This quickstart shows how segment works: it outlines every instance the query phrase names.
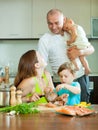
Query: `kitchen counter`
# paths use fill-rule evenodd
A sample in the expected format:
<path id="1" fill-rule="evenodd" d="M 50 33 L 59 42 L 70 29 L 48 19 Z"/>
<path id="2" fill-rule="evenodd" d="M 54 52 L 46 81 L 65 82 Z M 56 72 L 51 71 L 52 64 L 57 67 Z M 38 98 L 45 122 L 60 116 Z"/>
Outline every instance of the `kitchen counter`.
<path id="1" fill-rule="evenodd" d="M 90 76 L 98 76 L 98 73 L 92 73 L 90 74 L 88 75 Z"/>
<path id="2" fill-rule="evenodd" d="M 36 114 L 18 115 L 9 116 L 9 115 L 2 113 L 0 113 L 0 130 L 28 130 L 26 129 L 31 130 L 74 130 L 72 129 L 79 130 L 97 130 L 98 128 L 98 112 L 97 114 L 93 114 L 88 116 L 80 117 L 76 117 L 60 115 L 54 112 L 50 111 L 46 112 L 41 112 Z M 98 105 L 94 105 L 94 109 L 98 111 Z"/>

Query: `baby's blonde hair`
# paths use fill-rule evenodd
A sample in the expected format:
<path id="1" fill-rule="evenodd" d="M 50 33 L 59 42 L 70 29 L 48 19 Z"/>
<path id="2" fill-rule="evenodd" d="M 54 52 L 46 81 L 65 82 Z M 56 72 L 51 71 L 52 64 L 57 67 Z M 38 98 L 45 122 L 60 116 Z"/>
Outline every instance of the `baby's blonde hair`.
<path id="1" fill-rule="evenodd" d="M 60 66 L 57 73 L 58 73 L 58 76 L 60 72 L 67 69 L 73 74 L 75 74 L 76 70 L 74 64 L 71 62 L 66 62 Z"/>

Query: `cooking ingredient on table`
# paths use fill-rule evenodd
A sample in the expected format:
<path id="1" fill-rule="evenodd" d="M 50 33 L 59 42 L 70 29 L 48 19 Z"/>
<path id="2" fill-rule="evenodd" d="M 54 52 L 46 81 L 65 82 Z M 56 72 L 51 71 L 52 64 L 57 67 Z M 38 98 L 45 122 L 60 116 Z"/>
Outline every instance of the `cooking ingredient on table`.
<path id="1" fill-rule="evenodd" d="M 50 87 L 46 87 L 48 88 L 45 88 L 44 93 L 45 91 L 45 96 L 48 102 L 52 102 L 50 103 L 60 106 L 62 106 L 66 104 L 68 96 L 68 94 L 64 94 L 60 96 L 58 96 L 56 90 L 52 90 Z M 49 103 L 49 105 L 50 105 L 50 104 Z"/>
<path id="2" fill-rule="evenodd" d="M 95 113 L 95 110 L 87 108 L 88 107 L 78 106 L 65 106 L 55 111 L 58 112 L 56 113 L 62 114 L 74 116 L 82 116 L 89 115 Z"/>
<path id="3" fill-rule="evenodd" d="M 33 102 L 29 103 L 24 103 L 17 105 L 13 106 L 9 106 L 1 108 L 0 107 L 0 112 L 8 112 L 15 111 L 17 113 L 21 114 L 25 114 L 38 113 L 39 111 L 37 109 L 37 103 L 36 102 Z M 32 109 L 33 108 L 35 109 Z"/>
<path id="4" fill-rule="evenodd" d="M 76 104 L 76 106 L 78 106 L 89 107 L 90 108 L 91 107 L 91 103 L 84 102 L 80 102 L 80 104 Z"/>

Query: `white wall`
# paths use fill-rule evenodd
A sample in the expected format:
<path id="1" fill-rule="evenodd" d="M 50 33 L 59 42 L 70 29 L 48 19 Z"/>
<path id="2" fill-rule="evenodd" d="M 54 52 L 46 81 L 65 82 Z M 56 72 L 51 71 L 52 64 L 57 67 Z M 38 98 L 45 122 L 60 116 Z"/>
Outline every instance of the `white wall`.
<path id="1" fill-rule="evenodd" d="M 81 1 L 76 0 L 74 1 L 78 4 L 76 5 L 73 5 L 73 0 L 68 1 L 66 0 L 62 0 L 62 1 L 59 6 L 59 4 L 60 0 L 54 0 L 54 2 L 52 3 L 50 1 L 49 3 L 51 4 L 47 4 L 45 5 L 50 7 L 48 8 L 53 7 L 54 4 L 55 2 L 55 6 L 62 10 L 66 16 L 70 17 L 79 22 L 76 24 L 79 24 L 83 26 L 85 31 L 86 31 L 86 34 L 89 34 L 90 30 L 88 27 L 90 26 L 90 22 L 91 21 L 87 22 L 86 18 L 88 19 L 92 17 L 98 17 L 98 0 L 82 0 L 82 4 L 81 6 Z M 6 67 L 4 66 L 9 65 L 10 67 L 10 73 L 16 73 L 17 67 L 19 60 L 19 59 L 22 54 L 30 49 L 37 49 L 37 46 L 38 40 L 0 40 L 0 67 Z M 98 50 L 98 39 L 96 40 L 91 40 L 91 42 L 95 49 L 95 53 L 90 56 L 87 57 L 89 63 L 92 71 L 92 73 L 98 73 L 98 55 L 97 56 Z M 36 5 L 39 5 L 39 0 L 29 0 L 34 2 L 32 3 L 35 4 L 35 10 L 39 8 L 40 7 Z M 46 15 L 47 12 L 45 11 L 48 7 L 47 8 L 45 7 L 45 10 L 43 9 L 43 11 Z M 87 10 L 85 13 L 85 10 L 82 10 L 81 11 L 82 7 L 86 9 Z M 41 7 L 43 7 L 43 3 L 41 3 Z M 78 10 L 76 10 L 75 6 L 77 6 Z M 37 19 L 34 19 L 36 24 Z M 81 14 L 77 12 L 80 10 Z M 35 13 L 34 15 L 35 17 L 33 18 L 36 18 L 36 15 Z M 39 21 L 43 23 L 44 22 L 44 18 L 43 21 Z M 39 27 L 38 25 L 37 28 L 39 31 Z M 34 27 L 32 30 L 35 32 Z M 83 6 L 82 6 L 84 2 L 85 6 Z M 81 19 L 83 17 L 83 23 Z M 50 68 L 48 65 L 48 69 L 50 70 Z M 40 23 L 39 25 L 44 25 Z M 39 16 L 41 15 L 39 13 L 39 15 L 37 14 Z M 3 1 L 4 0 L 0 0 L 1 1 Z M 44 2 L 46 1 L 44 0 L 43 0 Z M 52 6 L 48 6 L 50 5 L 52 5 Z M 86 23 L 86 24 L 84 23 L 85 21 Z M 32 23 L 34 24 L 33 21 Z M 36 25 L 35 28 L 36 30 Z M 66 11 L 66 15 L 65 13 Z M 41 17 L 37 17 L 39 18 Z M 74 9 L 75 8 L 75 11 Z M 42 15 L 42 12 L 41 13 Z M 85 14 L 87 15 L 84 15 Z"/>
<path id="2" fill-rule="evenodd" d="M 4 66 L 9 65 L 10 69 L 10 73 L 15 73 L 17 69 L 17 67 L 19 60 L 20 56 L 25 52 L 31 49 L 35 49 L 36 51 L 37 47 L 37 41 L 35 40 L 31 41 L 33 40 L 0 40 L 0 67 L 6 67 Z"/>
<path id="3" fill-rule="evenodd" d="M 33 49 L 37 50 L 37 46 L 38 40 L 0 40 L 0 67 L 6 67 L 4 66 L 9 65 L 10 67 L 10 73 L 12 74 L 16 73 L 19 60 L 20 56 L 25 52 L 31 49 Z M 98 55 L 98 40 L 93 40 L 91 41 L 90 41 L 94 47 L 95 48 L 95 52 L 91 55 L 87 57 L 89 63 L 93 74 L 98 73 L 98 57 L 97 59 Z M 50 66 L 48 66 L 49 71 L 51 72 Z"/>
<path id="4" fill-rule="evenodd" d="M 95 51 L 93 54 L 88 56 L 87 59 L 91 68 L 92 74 L 96 75 L 97 74 L 98 76 L 98 40 L 96 39 L 97 40 L 92 40 L 90 41 L 94 47 Z"/>

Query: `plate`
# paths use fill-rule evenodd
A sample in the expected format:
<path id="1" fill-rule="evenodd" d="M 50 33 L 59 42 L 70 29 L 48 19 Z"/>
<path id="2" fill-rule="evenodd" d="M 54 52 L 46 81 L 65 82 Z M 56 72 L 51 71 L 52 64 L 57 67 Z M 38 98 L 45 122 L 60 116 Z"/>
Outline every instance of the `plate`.
<path id="1" fill-rule="evenodd" d="M 83 116 L 87 116 L 92 114 L 96 114 L 97 112 L 94 110 L 83 107 L 70 107 L 72 106 L 68 107 L 67 105 L 67 107 L 59 109 L 60 110 L 56 110 L 56 113 L 59 114 L 65 115 L 68 116 L 78 116 L 82 117 Z"/>
<path id="2" fill-rule="evenodd" d="M 87 116 L 98 113 L 98 112 L 94 112 L 81 115 L 76 115 L 68 114 L 61 112 L 56 112 L 56 114 L 59 114 L 67 116 L 76 116 L 80 117 Z"/>
<path id="3" fill-rule="evenodd" d="M 61 112 L 57 112 L 56 110 L 56 114 L 59 114 L 67 116 L 77 116 L 75 115 L 69 114 Z"/>

